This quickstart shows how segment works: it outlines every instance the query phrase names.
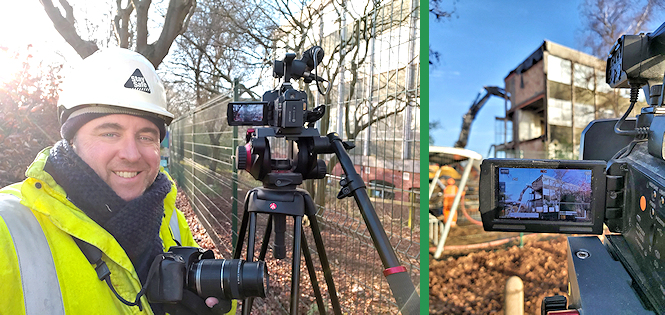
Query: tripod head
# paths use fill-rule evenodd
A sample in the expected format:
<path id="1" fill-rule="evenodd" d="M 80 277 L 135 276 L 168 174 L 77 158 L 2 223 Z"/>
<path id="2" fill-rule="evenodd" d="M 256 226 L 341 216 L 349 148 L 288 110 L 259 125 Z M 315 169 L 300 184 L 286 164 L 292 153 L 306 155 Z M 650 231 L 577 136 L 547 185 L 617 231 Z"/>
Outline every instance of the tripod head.
<path id="1" fill-rule="evenodd" d="M 246 145 L 238 147 L 236 153 L 236 167 L 240 170 L 246 170 L 256 179 L 261 181 L 268 186 L 275 186 L 298 185 L 305 179 L 322 179 L 327 174 L 325 162 L 317 158 L 318 153 L 332 153 L 329 140 L 325 137 L 321 137 L 317 129 L 313 128 L 305 128 L 300 133 L 292 135 L 278 135 L 276 128 L 249 128 L 246 135 Z M 285 159 L 275 159 L 271 158 L 270 144 L 268 140 L 269 137 L 285 137 L 290 143 L 289 157 Z M 285 176 L 291 174 L 300 175 L 295 177 L 293 175 Z M 297 150 L 292 149 L 295 144 Z"/>

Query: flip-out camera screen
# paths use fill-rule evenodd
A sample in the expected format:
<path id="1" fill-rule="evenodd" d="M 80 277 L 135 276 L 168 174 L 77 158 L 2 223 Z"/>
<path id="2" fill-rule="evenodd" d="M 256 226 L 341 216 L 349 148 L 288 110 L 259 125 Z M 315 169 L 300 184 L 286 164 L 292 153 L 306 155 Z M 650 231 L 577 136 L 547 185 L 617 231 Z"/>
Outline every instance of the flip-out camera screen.
<path id="1" fill-rule="evenodd" d="M 229 125 L 234 126 L 240 125 L 259 126 L 267 125 L 267 102 L 252 102 L 250 103 L 229 103 L 227 111 L 227 120 Z"/>
<path id="2" fill-rule="evenodd" d="M 581 222 L 591 222 L 591 185 L 592 171 L 584 169 L 566 169 L 518 168 L 500 167 L 498 177 L 499 197 L 497 218 L 514 218 L 518 219 Z"/>
<path id="3" fill-rule="evenodd" d="M 567 161 L 545 160 L 488 159 L 481 164 L 480 206 L 484 226 L 486 230 L 544 232 L 569 233 L 586 233 L 597 234 L 602 233 L 602 225 L 605 201 L 605 190 L 604 161 Z"/>

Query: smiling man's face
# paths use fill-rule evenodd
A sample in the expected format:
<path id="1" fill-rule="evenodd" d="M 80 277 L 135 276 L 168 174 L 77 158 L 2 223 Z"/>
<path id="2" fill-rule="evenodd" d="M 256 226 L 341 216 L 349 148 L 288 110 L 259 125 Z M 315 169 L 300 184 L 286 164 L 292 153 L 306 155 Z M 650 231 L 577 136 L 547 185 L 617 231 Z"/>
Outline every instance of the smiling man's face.
<path id="1" fill-rule="evenodd" d="M 72 141 L 74 150 L 97 174 L 103 180 L 125 201 L 129 201 L 141 196 L 144 192 L 154 181 L 159 171 L 160 161 L 160 137 L 159 130 L 155 124 L 144 118 L 130 115 L 118 114 L 111 114 L 94 119 L 83 125 L 77 132 Z"/>

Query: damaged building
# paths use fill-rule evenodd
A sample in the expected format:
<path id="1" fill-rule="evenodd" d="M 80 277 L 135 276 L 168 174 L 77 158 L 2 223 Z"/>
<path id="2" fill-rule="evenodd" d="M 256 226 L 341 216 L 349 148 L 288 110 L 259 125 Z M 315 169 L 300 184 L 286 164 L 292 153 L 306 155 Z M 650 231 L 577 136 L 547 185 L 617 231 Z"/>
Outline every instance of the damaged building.
<path id="1" fill-rule="evenodd" d="M 545 40 L 542 45 L 504 78 L 505 89 L 511 96 L 506 106 L 505 117 L 496 117 L 496 157 L 553 159 L 577 159 L 579 155 L 580 139 L 582 132 L 591 121 L 596 119 L 621 117 L 629 106 L 629 89 L 612 89 L 605 81 L 605 67 L 606 61 L 582 52 Z M 643 94 L 629 117 L 634 117 L 645 104 Z"/>

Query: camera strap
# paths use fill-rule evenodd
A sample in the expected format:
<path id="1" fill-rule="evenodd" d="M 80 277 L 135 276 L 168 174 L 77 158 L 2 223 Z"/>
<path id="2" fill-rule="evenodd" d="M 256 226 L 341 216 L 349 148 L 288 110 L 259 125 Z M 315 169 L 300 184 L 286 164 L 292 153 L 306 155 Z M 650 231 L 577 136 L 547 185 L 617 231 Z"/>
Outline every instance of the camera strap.
<path id="1" fill-rule="evenodd" d="M 106 282 L 109 287 L 116 297 L 123 303 L 129 306 L 138 306 L 140 311 L 144 311 L 140 302 L 141 295 L 144 295 L 146 289 L 155 271 L 153 267 L 158 260 L 153 261 L 153 266 L 151 266 L 146 283 L 139 292 L 136 297 L 134 302 L 129 302 L 119 295 L 112 284 L 110 276 L 111 272 L 106 264 L 102 259 L 102 251 L 93 245 L 86 242 L 75 237 L 73 237 L 76 243 L 90 263 L 95 266 L 95 270 L 99 279 Z"/>

